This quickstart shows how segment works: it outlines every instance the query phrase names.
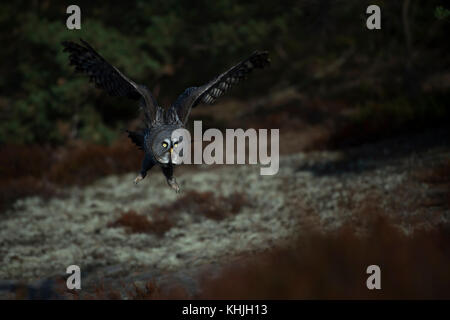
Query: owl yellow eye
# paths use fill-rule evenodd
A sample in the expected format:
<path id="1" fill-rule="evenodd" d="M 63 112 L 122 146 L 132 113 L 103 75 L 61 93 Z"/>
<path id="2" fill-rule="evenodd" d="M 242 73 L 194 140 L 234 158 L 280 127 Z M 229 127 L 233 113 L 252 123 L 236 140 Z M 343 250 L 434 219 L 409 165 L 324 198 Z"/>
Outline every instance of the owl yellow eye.
<path id="1" fill-rule="evenodd" d="M 163 142 L 162 145 L 164 148 L 167 148 L 168 144 L 165 142 Z"/>
<path id="2" fill-rule="evenodd" d="M 178 145 L 178 143 L 176 143 L 175 142 L 174 147 L 177 147 Z"/>

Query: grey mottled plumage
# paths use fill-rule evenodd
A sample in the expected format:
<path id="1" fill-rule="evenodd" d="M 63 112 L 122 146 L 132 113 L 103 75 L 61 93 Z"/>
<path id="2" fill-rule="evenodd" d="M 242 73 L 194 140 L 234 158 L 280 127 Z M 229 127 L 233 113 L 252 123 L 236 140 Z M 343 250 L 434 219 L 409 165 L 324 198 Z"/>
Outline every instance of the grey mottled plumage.
<path id="1" fill-rule="evenodd" d="M 63 42 L 64 51 L 69 53 L 70 64 L 75 66 L 75 70 L 85 73 L 90 76 L 90 81 L 113 96 L 120 96 L 139 101 L 139 104 L 145 115 L 145 129 L 139 132 L 127 131 L 130 138 L 145 154 L 140 173 L 135 180 L 136 184 L 145 177 L 148 171 L 155 165 L 160 165 L 169 185 L 179 192 L 179 188 L 173 175 L 173 165 L 171 155 L 173 148 L 179 142 L 170 136 L 175 129 L 184 128 L 192 108 L 201 103 L 211 104 L 224 94 L 234 85 L 240 81 L 255 68 L 263 68 L 269 64 L 268 53 L 255 51 L 251 56 L 239 63 L 204 85 L 197 87 L 191 87 L 185 90 L 169 108 L 165 110 L 159 106 L 146 86 L 137 84 L 121 73 L 118 69 L 111 65 L 86 42 L 80 39 L 81 44 L 68 41 Z"/>

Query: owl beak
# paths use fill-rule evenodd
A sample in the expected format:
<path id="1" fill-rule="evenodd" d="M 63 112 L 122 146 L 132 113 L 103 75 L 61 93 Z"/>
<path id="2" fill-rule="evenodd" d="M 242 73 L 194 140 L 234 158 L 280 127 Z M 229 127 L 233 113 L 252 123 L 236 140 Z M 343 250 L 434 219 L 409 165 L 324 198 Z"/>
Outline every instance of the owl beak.
<path id="1" fill-rule="evenodd" d="M 170 148 L 170 153 L 173 153 L 173 148 Z"/>

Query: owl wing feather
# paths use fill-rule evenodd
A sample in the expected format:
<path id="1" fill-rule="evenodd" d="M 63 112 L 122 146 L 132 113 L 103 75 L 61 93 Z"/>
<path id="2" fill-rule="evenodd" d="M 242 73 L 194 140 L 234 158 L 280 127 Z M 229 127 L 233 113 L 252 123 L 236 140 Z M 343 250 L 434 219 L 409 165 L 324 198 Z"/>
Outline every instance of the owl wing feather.
<path id="1" fill-rule="evenodd" d="M 171 106 L 171 111 L 175 111 L 181 121 L 185 124 L 188 118 L 192 108 L 201 103 L 212 104 L 220 97 L 226 93 L 231 87 L 241 81 L 256 68 L 263 68 L 270 64 L 267 51 L 255 51 L 251 56 L 234 66 L 211 81 L 200 87 L 190 87 L 183 92 Z"/>
<path id="2" fill-rule="evenodd" d="M 138 148 L 138 149 L 143 150 L 145 149 L 144 142 L 144 134 L 140 132 L 136 132 L 127 130 L 126 131 L 128 134 L 128 136 L 132 141 Z"/>
<path id="3" fill-rule="evenodd" d="M 115 67 L 110 64 L 85 41 L 80 39 L 82 45 L 69 41 L 61 42 L 64 47 L 64 52 L 69 52 L 69 57 L 70 65 L 75 66 L 75 71 L 87 74 L 90 78 L 90 82 L 94 82 L 96 87 L 105 90 L 110 96 L 117 96 L 126 97 L 131 99 L 140 101 L 140 106 L 143 110 L 147 120 L 151 123 L 155 116 L 157 104 L 150 91 L 147 87 L 137 84 L 128 78 Z"/>

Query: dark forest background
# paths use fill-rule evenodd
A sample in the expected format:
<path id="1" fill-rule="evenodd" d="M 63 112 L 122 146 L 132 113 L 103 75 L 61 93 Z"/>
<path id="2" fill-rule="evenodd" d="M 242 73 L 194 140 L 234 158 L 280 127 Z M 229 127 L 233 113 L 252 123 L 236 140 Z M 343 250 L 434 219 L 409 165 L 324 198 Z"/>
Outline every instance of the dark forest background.
<path id="1" fill-rule="evenodd" d="M 151 87 L 161 105 L 167 106 L 188 86 L 201 84 L 257 49 L 269 50 L 273 67 L 232 91 L 226 98 L 246 101 L 290 88 L 305 96 L 338 100 L 350 107 L 358 108 L 357 118 L 371 119 L 388 116 L 397 126 L 412 121 L 433 125 L 448 113 L 449 59 L 449 21 L 440 7 L 443 1 L 313 1 L 309 0 L 262 2 L 250 2 L 229 0 L 207 1 L 137 1 L 114 5 L 108 2 L 78 1 L 82 15 L 82 30 L 68 30 L 65 25 L 67 3 L 47 1 L 18 1 L 0 4 L 1 73 L 0 84 L 0 144 L 43 144 L 60 145 L 76 138 L 109 145 L 138 114 L 137 107 L 130 101 L 111 98 L 89 85 L 86 77 L 74 75 L 61 48 L 61 41 L 82 38 L 88 41 L 108 60 L 132 78 Z M 382 29 L 370 31 L 365 27 L 368 4 L 379 4 L 382 12 Z"/>

